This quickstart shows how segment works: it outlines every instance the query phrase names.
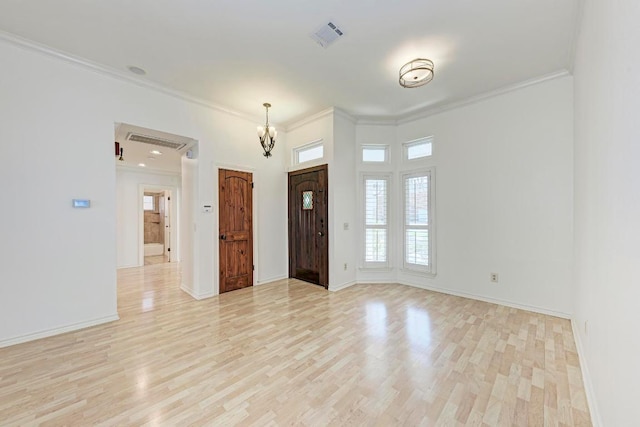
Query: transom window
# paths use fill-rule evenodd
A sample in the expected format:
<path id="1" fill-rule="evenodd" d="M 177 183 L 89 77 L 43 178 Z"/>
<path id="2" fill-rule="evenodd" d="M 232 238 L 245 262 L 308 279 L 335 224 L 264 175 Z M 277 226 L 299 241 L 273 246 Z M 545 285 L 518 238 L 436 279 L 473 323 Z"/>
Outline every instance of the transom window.
<path id="1" fill-rule="evenodd" d="M 427 137 L 405 143 L 403 144 L 404 156 L 405 160 L 414 160 L 426 158 L 431 157 L 433 153 L 433 137 Z"/>
<path id="2" fill-rule="evenodd" d="M 362 146 L 362 161 L 369 163 L 381 163 L 388 162 L 388 147 L 380 145 L 377 146 L 373 145 L 368 146 Z"/>
<path id="3" fill-rule="evenodd" d="M 320 140 L 294 149 L 294 163 L 297 164 L 308 162 L 314 160 L 323 158 L 324 152 L 323 142 L 324 141 Z"/>

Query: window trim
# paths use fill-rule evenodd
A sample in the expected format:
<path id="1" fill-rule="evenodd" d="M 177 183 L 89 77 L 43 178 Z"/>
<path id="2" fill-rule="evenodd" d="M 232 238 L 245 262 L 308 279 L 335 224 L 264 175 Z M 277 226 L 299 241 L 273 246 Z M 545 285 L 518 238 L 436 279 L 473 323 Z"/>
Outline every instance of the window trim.
<path id="1" fill-rule="evenodd" d="M 436 188 L 435 167 L 430 167 L 417 170 L 401 172 L 401 178 L 399 183 L 402 201 L 400 209 L 402 214 L 402 219 L 399 223 L 402 236 L 401 240 L 402 244 L 402 270 L 412 273 L 417 273 L 431 277 L 436 277 L 436 217 L 435 212 Z M 420 176 L 429 176 L 428 203 L 428 215 L 429 221 L 426 227 L 428 231 L 428 266 L 423 266 L 407 262 L 407 251 L 406 230 L 416 227 L 407 224 L 406 217 L 406 200 L 405 179 Z"/>
<path id="2" fill-rule="evenodd" d="M 391 195 L 393 183 L 393 173 L 383 173 L 367 172 L 361 174 L 360 184 L 362 189 L 360 200 L 361 206 L 360 212 L 362 219 L 361 236 L 360 243 L 362 250 L 362 255 L 360 258 L 360 268 L 370 270 L 387 270 L 391 268 L 393 255 L 392 250 L 393 246 L 393 210 L 391 204 Z M 385 226 L 367 226 L 366 221 L 366 181 L 371 179 L 385 180 L 387 188 L 386 191 L 386 217 L 387 221 Z M 386 261 L 382 262 L 366 261 L 366 232 L 368 228 L 382 229 L 386 229 L 387 233 L 386 252 Z"/>
<path id="3" fill-rule="evenodd" d="M 383 165 L 390 164 L 390 154 L 389 145 L 385 144 L 362 144 L 360 147 L 360 163 L 368 165 Z M 384 161 L 368 161 L 364 160 L 364 149 L 380 149 L 384 150 Z"/>
<path id="4" fill-rule="evenodd" d="M 311 164 L 315 162 L 323 161 L 325 157 L 324 144 L 323 139 L 319 139 L 299 146 L 292 149 L 293 163 L 294 165 L 307 164 Z M 322 156 L 312 159 L 300 162 L 299 157 L 299 153 L 316 148 L 318 147 L 322 147 Z"/>
<path id="5" fill-rule="evenodd" d="M 403 143 L 403 161 L 408 163 L 421 162 L 428 160 L 433 158 L 435 153 L 435 145 L 433 136 L 426 136 L 428 137 L 423 137 L 409 141 Z M 419 145 L 423 143 L 431 144 L 431 155 L 415 158 L 409 160 L 408 153 L 409 148 Z"/>

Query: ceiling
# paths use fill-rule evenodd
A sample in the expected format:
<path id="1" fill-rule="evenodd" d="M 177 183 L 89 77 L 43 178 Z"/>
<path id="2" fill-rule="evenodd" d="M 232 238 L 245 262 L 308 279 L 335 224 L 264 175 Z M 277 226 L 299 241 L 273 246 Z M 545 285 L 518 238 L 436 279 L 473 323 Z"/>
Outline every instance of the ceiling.
<path id="1" fill-rule="evenodd" d="M 286 125 L 331 107 L 337 107 L 355 117 L 393 119 L 458 102 L 528 80 L 571 69 L 573 43 L 580 0 L 327 0 L 321 1 L 299 0 L 180 0 L 121 0 L 99 1 L 65 0 L 1 0 L 0 5 L 0 29 L 41 44 L 128 73 L 127 66 L 139 66 L 148 72 L 144 79 L 253 117 L 264 116 L 263 102 L 271 102 L 270 117 L 274 123 Z M 429 85 L 413 89 L 404 89 L 398 85 L 398 70 L 405 62 L 418 57 L 431 58 L 435 64 L 435 78 Z M 330 20 L 345 33 L 336 43 L 324 49 L 309 36 Z"/>
<path id="2" fill-rule="evenodd" d="M 197 142 L 190 138 L 122 123 L 115 124 L 115 140 L 123 151 L 122 160 L 117 156 L 115 157 L 117 166 L 123 166 L 148 169 L 156 171 L 162 171 L 180 174 L 181 170 L 181 157 Z M 130 140 L 128 136 L 132 134 L 138 135 L 185 145 L 180 150 Z"/>

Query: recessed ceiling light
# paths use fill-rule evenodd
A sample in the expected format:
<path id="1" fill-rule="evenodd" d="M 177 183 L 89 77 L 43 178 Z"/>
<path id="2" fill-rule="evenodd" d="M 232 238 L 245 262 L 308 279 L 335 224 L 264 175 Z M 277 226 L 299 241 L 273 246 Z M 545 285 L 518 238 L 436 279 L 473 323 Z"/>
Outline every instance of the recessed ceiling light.
<path id="1" fill-rule="evenodd" d="M 128 70 L 133 73 L 139 75 L 146 75 L 146 71 L 143 69 L 139 67 L 135 66 L 128 66 Z"/>
<path id="2" fill-rule="evenodd" d="M 138 166 L 141 167 L 145 167 L 147 166 L 143 163 L 139 163 Z"/>
<path id="3" fill-rule="evenodd" d="M 162 152 L 161 152 L 157 150 L 151 150 L 150 153 L 156 155 L 162 155 Z"/>

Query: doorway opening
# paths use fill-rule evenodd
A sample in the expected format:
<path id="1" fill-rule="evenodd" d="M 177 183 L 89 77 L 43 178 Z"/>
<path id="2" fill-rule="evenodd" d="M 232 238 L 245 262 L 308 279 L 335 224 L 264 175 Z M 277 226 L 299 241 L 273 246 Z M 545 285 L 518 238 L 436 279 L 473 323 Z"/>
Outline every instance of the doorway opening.
<path id="1" fill-rule="evenodd" d="M 143 215 L 142 221 L 143 221 L 142 233 L 143 243 L 143 265 L 151 265 L 175 261 L 172 257 L 171 247 L 173 243 L 171 238 L 172 230 L 176 226 L 172 224 L 172 203 L 171 190 L 165 189 L 144 188 L 142 197 Z"/>
<path id="2" fill-rule="evenodd" d="M 186 223 L 190 222 L 194 213 L 189 207 L 195 193 L 193 180 L 195 157 L 194 153 L 197 149 L 197 141 L 190 138 L 123 123 L 115 123 L 115 151 L 117 216 L 116 220 L 117 268 L 140 267 L 151 264 L 186 261 L 181 258 L 181 247 L 190 247 L 189 233 L 180 233 Z M 187 264 L 191 267 L 191 260 L 187 259 Z"/>

